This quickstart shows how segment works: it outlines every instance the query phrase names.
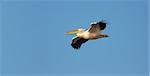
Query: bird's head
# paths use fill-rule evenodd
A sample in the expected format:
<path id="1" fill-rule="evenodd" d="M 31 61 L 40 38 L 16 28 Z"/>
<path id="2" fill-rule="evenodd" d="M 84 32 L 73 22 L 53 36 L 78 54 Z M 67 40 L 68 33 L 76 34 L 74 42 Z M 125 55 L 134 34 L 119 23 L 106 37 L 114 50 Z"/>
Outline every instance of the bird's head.
<path id="1" fill-rule="evenodd" d="M 84 32 L 84 29 L 82 28 L 78 28 L 80 29 L 73 30 L 66 33 L 67 34 L 75 34 Z"/>

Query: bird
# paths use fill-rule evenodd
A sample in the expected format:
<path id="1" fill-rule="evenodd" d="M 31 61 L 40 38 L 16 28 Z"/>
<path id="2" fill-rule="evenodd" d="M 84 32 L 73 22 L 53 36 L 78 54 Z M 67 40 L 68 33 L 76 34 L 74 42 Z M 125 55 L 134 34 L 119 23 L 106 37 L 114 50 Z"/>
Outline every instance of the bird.
<path id="1" fill-rule="evenodd" d="M 89 28 L 86 30 L 82 28 L 78 28 L 78 29 L 67 32 L 66 33 L 66 34 L 71 35 L 71 34 L 75 34 L 76 36 L 72 38 L 71 46 L 75 49 L 80 49 L 81 45 L 90 40 L 96 40 L 100 38 L 104 38 L 109 37 L 107 34 L 103 34 L 102 31 L 103 30 L 106 28 L 107 23 L 102 20 L 102 21 L 97 22 L 93 22 L 91 23 Z"/>

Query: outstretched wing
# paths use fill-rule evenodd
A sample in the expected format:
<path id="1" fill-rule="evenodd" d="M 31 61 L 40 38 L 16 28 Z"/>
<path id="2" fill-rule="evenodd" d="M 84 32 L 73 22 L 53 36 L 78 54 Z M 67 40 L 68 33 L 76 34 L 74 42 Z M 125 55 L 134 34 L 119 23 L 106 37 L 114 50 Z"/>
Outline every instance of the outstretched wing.
<path id="1" fill-rule="evenodd" d="M 99 22 L 98 22 L 95 24 L 91 24 L 91 27 L 87 30 L 91 33 L 93 33 L 100 32 L 100 31 L 105 29 L 106 25 L 106 23 L 101 21 Z"/>
<path id="2" fill-rule="evenodd" d="M 72 41 L 71 46 L 75 49 L 79 49 L 83 43 L 87 42 L 88 40 L 89 39 L 85 39 L 78 37 L 76 37 L 72 39 Z"/>

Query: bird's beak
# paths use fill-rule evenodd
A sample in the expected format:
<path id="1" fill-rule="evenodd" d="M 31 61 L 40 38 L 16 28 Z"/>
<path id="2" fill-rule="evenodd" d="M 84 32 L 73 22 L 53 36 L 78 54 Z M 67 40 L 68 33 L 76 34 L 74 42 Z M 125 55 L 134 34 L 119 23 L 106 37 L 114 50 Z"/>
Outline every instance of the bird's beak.
<path id="1" fill-rule="evenodd" d="M 77 34 L 79 32 L 78 28 L 77 30 L 73 30 L 68 32 L 65 33 L 67 34 Z"/>

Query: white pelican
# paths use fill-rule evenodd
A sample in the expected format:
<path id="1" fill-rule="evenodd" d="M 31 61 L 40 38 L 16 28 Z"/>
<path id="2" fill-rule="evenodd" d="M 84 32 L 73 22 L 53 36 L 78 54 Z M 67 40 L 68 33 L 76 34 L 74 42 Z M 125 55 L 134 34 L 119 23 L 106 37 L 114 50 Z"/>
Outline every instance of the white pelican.
<path id="1" fill-rule="evenodd" d="M 108 35 L 107 34 L 103 34 L 102 35 L 101 30 L 104 30 L 106 26 L 106 23 L 102 21 L 95 23 L 91 23 L 90 28 L 87 30 L 83 30 L 85 29 L 81 28 L 67 32 L 67 34 L 76 34 L 76 35 L 73 39 L 72 37 L 72 41 L 71 46 L 75 49 L 79 49 L 83 43 L 87 42 L 89 40 L 95 40 L 96 39 L 108 37 Z"/>

